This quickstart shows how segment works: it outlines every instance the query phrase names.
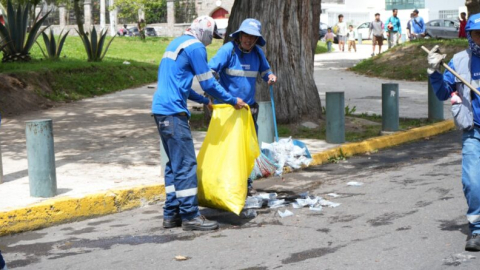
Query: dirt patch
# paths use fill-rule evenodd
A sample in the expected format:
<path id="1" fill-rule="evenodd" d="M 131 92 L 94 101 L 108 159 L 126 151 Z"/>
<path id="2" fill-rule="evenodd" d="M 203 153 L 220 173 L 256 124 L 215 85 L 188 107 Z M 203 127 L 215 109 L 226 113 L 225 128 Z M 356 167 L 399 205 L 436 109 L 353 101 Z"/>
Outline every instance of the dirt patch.
<path id="1" fill-rule="evenodd" d="M 35 73 L 28 73 L 21 76 L 4 74 L 0 74 L 0 113 L 4 116 L 13 116 L 28 112 L 45 109 L 53 107 L 56 103 L 42 96 L 44 94 L 52 92 L 51 86 L 48 79 Z"/>

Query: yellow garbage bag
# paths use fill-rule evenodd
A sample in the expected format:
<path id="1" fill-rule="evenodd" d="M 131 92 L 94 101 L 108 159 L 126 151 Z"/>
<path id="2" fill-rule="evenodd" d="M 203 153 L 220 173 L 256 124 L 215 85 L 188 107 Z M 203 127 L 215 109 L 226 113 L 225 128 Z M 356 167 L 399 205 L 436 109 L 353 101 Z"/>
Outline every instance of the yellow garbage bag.
<path id="1" fill-rule="evenodd" d="M 255 159 L 259 156 L 260 152 L 254 124 L 250 110 L 235 110 L 233 106 L 225 104 L 214 105 L 211 121 L 204 141 L 197 158 L 198 195 L 199 205 L 207 207 L 221 209 L 229 211 L 239 215 L 244 206 L 247 193 L 247 180 L 254 167 Z"/>

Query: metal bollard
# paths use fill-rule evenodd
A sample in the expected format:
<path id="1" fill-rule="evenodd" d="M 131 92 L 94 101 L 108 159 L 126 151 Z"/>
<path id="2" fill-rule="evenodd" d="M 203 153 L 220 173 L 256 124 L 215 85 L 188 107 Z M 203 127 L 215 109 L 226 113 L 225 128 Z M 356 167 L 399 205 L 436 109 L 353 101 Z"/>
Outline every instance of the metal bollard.
<path id="1" fill-rule="evenodd" d="M 274 124 L 272 112 L 272 107 L 271 102 L 259 102 L 259 111 L 257 119 L 258 131 L 258 142 L 261 147 L 262 142 L 269 143 L 273 143 L 274 141 L 275 133 L 274 128 Z"/>
<path id="2" fill-rule="evenodd" d="M 399 130 L 399 84 L 394 84 L 388 83 L 386 84 L 382 84 L 382 131 L 390 131 L 390 132 Z"/>
<path id="3" fill-rule="evenodd" d="M 345 113 L 344 96 L 344 92 L 326 92 L 326 139 L 327 143 L 332 143 L 337 144 L 345 142 Z"/>
<path id="4" fill-rule="evenodd" d="M 361 45 L 363 40 L 362 39 L 362 34 L 360 33 L 358 33 L 358 44 Z"/>
<path id="5" fill-rule="evenodd" d="M 48 120 L 35 120 L 26 122 L 26 141 L 27 147 L 28 169 L 30 188 L 30 195 L 33 197 L 51 197 L 55 196 L 57 191 L 56 174 L 53 133 L 52 120 L 46 119 Z"/>
<path id="6" fill-rule="evenodd" d="M 428 85 L 428 119 L 431 120 L 444 120 L 444 110 L 443 105 L 444 107 L 443 101 L 441 101 L 437 98 L 435 94 L 432 86 L 429 80 Z"/>

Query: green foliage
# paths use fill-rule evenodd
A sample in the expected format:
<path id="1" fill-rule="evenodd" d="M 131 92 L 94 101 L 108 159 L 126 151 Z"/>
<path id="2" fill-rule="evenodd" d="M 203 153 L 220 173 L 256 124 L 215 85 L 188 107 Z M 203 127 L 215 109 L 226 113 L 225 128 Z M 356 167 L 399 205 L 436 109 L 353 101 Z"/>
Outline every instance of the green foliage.
<path id="1" fill-rule="evenodd" d="M 166 23 L 167 21 L 167 7 L 166 0 L 151 0 L 153 1 L 148 1 L 145 5 L 145 18 L 146 22 L 151 23 Z"/>
<path id="2" fill-rule="evenodd" d="M 348 104 L 346 107 L 345 105 L 345 114 L 346 116 L 350 116 L 354 114 L 356 111 L 356 106 L 353 106 L 351 109 Z"/>
<path id="3" fill-rule="evenodd" d="M 320 54 L 329 52 L 328 51 L 328 50 L 326 42 L 320 41 L 319 41 L 316 46 L 315 53 L 316 54 Z M 333 52 L 334 50 L 333 45 L 331 51 Z"/>
<path id="4" fill-rule="evenodd" d="M 337 156 L 331 157 L 327 160 L 331 163 L 339 163 L 341 161 L 345 161 L 347 158 L 345 154 L 344 154 L 342 149 L 340 147 L 339 152 L 339 154 Z"/>
<path id="5" fill-rule="evenodd" d="M 39 47 L 42 51 L 42 54 L 46 57 L 44 58 L 48 58 L 52 60 L 58 60 L 62 51 L 65 40 L 69 33 L 69 31 L 67 31 L 63 36 L 63 29 L 61 32 L 57 43 L 56 43 L 52 28 L 51 30 L 50 28 L 50 37 L 48 37 L 43 31 L 42 34 L 44 42 L 47 53 L 48 54 L 45 53 L 38 43 Z"/>
<path id="6" fill-rule="evenodd" d="M 197 16 L 195 4 L 195 0 L 175 0 L 175 21 L 179 23 L 191 23 Z"/>
<path id="7" fill-rule="evenodd" d="M 25 6 L 17 5 L 15 10 L 11 0 L 7 1 L 7 12 L 2 11 L 5 16 L 5 25 L 0 24 L 0 37 L 6 44 L 2 51 L 3 51 L 3 55 L 2 62 L 14 62 L 21 61 L 25 62 L 31 60 L 30 54 L 30 50 L 38 37 L 47 28 L 40 30 L 41 25 L 48 16 L 50 11 L 45 14 L 45 16 L 40 19 L 37 17 L 29 32 L 27 31 L 28 25 L 28 20 L 29 12 L 31 7 L 28 2 Z"/>
<path id="8" fill-rule="evenodd" d="M 104 44 L 106 39 L 107 31 L 100 31 L 99 36 L 94 26 L 91 32 L 91 37 L 89 40 L 88 34 L 80 33 L 77 29 L 77 32 L 82 40 L 84 45 L 85 50 L 87 54 L 89 62 L 97 62 L 102 61 L 110 46 L 115 37 L 110 40 L 104 50 Z"/>

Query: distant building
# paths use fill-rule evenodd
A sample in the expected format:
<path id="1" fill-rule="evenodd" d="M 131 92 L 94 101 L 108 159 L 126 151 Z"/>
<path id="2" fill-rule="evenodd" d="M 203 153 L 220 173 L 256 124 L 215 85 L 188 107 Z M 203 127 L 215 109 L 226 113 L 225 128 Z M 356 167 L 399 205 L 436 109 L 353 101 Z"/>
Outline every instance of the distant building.
<path id="1" fill-rule="evenodd" d="M 218 28 L 226 28 L 228 24 L 228 19 L 235 0 L 197 0 L 196 3 L 197 13 L 199 16 L 204 15 L 210 16 L 216 20 Z"/>

